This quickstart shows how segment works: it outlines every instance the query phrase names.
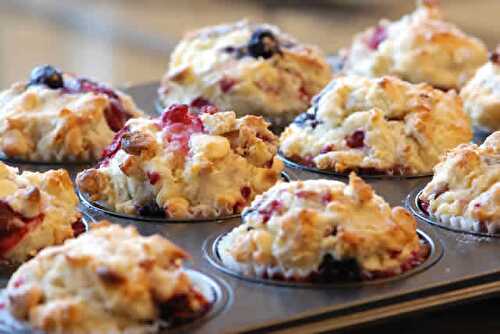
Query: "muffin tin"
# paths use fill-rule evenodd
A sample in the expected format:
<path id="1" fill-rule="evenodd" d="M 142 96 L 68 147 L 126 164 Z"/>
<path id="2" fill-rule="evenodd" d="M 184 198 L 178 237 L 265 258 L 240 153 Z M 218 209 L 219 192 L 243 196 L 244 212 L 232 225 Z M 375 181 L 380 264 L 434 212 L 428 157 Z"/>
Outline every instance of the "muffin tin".
<path id="1" fill-rule="evenodd" d="M 192 255 L 191 265 L 196 271 L 208 276 L 214 290 L 222 292 L 217 296 L 216 311 L 188 329 L 189 333 L 301 333 L 331 331 L 355 326 L 369 322 L 398 316 L 460 301 L 483 297 L 500 291 L 500 239 L 460 233 L 435 227 L 420 219 L 418 225 L 421 236 L 427 236 L 434 249 L 428 260 L 411 272 L 392 279 L 359 284 L 321 286 L 280 284 L 267 284 L 268 282 L 245 279 L 220 271 L 213 259 L 213 244 L 217 237 L 240 224 L 240 217 L 200 223 L 181 222 L 173 224 L 167 222 L 139 221 L 134 217 L 119 217 L 88 206 L 82 206 L 85 212 L 95 220 L 106 219 L 122 225 L 134 224 L 143 235 L 158 233 L 168 238 Z M 391 206 L 402 205 L 410 192 L 430 181 L 431 177 L 394 177 L 380 176 L 365 179 Z M 156 114 L 155 104 L 158 82 L 128 88 L 126 92 L 133 96 L 138 106 L 152 115 Z M 343 175 L 320 174 L 289 164 L 286 171 L 291 180 L 324 178 L 346 180 Z M 22 163 L 19 167 L 30 170 L 47 170 L 49 165 Z M 69 164 L 65 166 L 73 177 L 87 166 Z"/>

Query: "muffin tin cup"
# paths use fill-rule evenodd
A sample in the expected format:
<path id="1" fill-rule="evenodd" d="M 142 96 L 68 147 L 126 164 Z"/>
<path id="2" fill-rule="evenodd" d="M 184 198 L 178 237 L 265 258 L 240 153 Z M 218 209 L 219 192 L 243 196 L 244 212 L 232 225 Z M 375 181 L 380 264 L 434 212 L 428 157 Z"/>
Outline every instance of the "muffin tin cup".
<path id="1" fill-rule="evenodd" d="M 77 188 L 77 192 L 82 203 L 86 207 L 92 210 L 119 218 L 124 219 L 140 222 L 162 223 L 167 224 L 186 224 L 216 222 L 222 222 L 235 219 L 241 217 L 241 213 L 211 218 L 207 218 L 179 219 L 174 219 L 151 217 L 134 215 L 122 213 L 112 210 L 99 203 L 93 201 L 88 198 L 88 196 Z M 290 178 L 286 172 L 282 172 L 281 177 L 284 182 L 289 182 Z"/>
<path id="2" fill-rule="evenodd" d="M 219 270 L 227 274 L 240 279 L 255 283 L 273 285 L 285 287 L 315 289 L 326 289 L 337 288 L 358 287 L 382 284 L 388 284 L 396 281 L 405 279 L 409 277 L 425 270 L 436 263 L 443 256 L 443 248 L 438 238 L 431 233 L 427 233 L 421 230 L 417 229 L 418 236 L 423 243 L 429 247 L 429 252 L 428 256 L 421 264 L 398 275 L 385 278 L 347 282 L 343 281 L 339 282 L 324 283 L 302 282 L 298 282 L 275 279 L 264 278 L 257 276 L 244 275 L 226 266 L 219 255 L 218 246 L 222 238 L 228 234 L 228 232 L 221 234 L 215 234 L 210 236 L 203 244 L 203 254 L 210 264 Z"/>
<path id="3" fill-rule="evenodd" d="M 302 171 L 333 177 L 348 177 L 351 172 L 341 173 L 330 170 L 325 169 L 321 169 L 314 167 L 309 167 L 294 161 L 288 158 L 281 152 L 279 151 L 278 156 L 284 163 L 287 167 Z M 361 178 L 368 179 L 406 179 L 419 178 L 432 176 L 434 174 L 432 172 L 419 174 L 409 175 L 393 175 L 381 173 L 357 173 Z"/>
<path id="4" fill-rule="evenodd" d="M 440 228 L 458 233 L 468 234 L 480 237 L 500 238 L 500 232 L 495 233 L 491 233 L 471 230 L 463 227 L 462 219 L 456 216 L 455 219 L 449 221 L 449 223 L 443 222 L 438 219 L 427 214 L 421 207 L 419 202 L 419 198 L 423 190 L 423 186 L 419 186 L 414 189 L 407 197 L 405 201 L 405 206 L 409 209 L 411 213 L 419 219 L 429 224 L 436 226 Z"/>
<path id="5" fill-rule="evenodd" d="M 19 264 L 0 263 L 0 288 L 6 286 L 8 281 L 10 277 L 17 269 L 23 263 Z M 85 232 L 89 230 L 92 223 L 96 222 L 93 218 L 92 216 L 85 212 L 81 212 L 82 214 L 82 223 L 84 224 L 85 228 Z M 1 331 L 0 329 L 0 333 L 2 333 Z"/>
<path id="6" fill-rule="evenodd" d="M 231 296 L 229 288 L 225 282 L 195 270 L 187 269 L 186 272 L 193 284 L 205 297 L 211 304 L 210 308 L 206 313 L 190 322 L 190 323 L 173 326 L 160 326 L 158 333 L 162 333 L 166 331 L 169 333 L 185 333 L 191 331 L 214 318 L 227 307 L 228 307 L 231 301 Z M 0 305 L 4 305 L 0 309 L 0 333 L 23 334 L 37 334 L 42 332 L 31 329 L 27 323 L 15 319 L 8 311 L 5 306 L 5 289 L 0 296 Z"/>

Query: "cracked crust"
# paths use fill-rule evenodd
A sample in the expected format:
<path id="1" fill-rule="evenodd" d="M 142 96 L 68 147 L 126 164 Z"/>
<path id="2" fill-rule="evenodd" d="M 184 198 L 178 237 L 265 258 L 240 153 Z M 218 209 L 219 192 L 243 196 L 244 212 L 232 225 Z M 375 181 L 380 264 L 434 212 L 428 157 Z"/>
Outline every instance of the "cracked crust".
<path id="1" fill-rule="evenodd" d="M 311 108 L 305 113 L 301 115 L 280 135 L 280 149 L 286 157 L 306 165 L 341 173 L 352 171 L 408 175 L 430 173 L 442 154 L 453 147 L 472 140 L 471 126 L 467 115 L 463 112 L 461 100 L 453 90 L 445 93 L 426 84 L 413 85 L 394 77 L 385 77 L 374 79 L 351 76 L 336 78 L 316 97 Z"/>
<path id="2" fill-rule="evenodd" d="M 333 259 L 339 270 L 350 261 L 354 261 L 362 277 L 371 278 L 398 274 L 408 269 L 407 264 L 415 260 L 422 251 L 416 231 L 416 221 L 406 210 L 400 207 L 391 208 L 381 197 L 377 196 L 369 185 L 352 173 L 347 184 L 338 181 L 326 180 L 297 181 L 279 184 L 257 197 L 245 211 L 243 224 L 234 229 L 219 242 L 219 253 L 224 264 L 242 274 L 269 277 L 280 277 L 290 280 L 307 280 L 322 272 L 325 258 Z"/>
<path id="3" fill-rule="evenodd" d="M 460 94 L 464 102 L 464 109 L 470 116 L 475 126 L 488 132 L 492 132 L 500 129 L 500 46 L 497 50 L 490 55 L 490 61 L 481 67 L 474 76 L 461 91 Z"/>
<path id="4" fill-rule="evenodd" d="M 96 167 L 81 172 L 77 177 L 77 183 L 81 191 L 89 195 L 91 200 L 100 202 L 113 210 L 124 213 L 182 219 L 193 218 L 213 218 L 237 213 L 258 194 L 266 190 L 278 181 L 283 167 L 281 161 L 275 156 L 277 149 L 277 138 L 267 129 L 268 125 L 262 118 L 255 116 L 247 116 L 238 119 L 233 112 L 203 113 L 199 115 L 189 114 L 187 106 L 175 105 L 163 115 L 163 120 L 135 119 L 128 122 L 124 130 L 115 138 L 115 142 L 108 149 L 108 157 Z M 153 207 L 156 212 L 149 212 Z"/>
<path id="5" fill-rule="evenodd" d="M 73 185 L 66 170 L 53 170 L 43 173 L 21 172 L 0 162 L 0 228 L 1 232 L 0 243 L 0 258 L 9 263 L 20 263 L 33 256 L 41 249 L 48 246 L 60 244 L 65 240 L 74 236 L 73 224 L 78 224 L 82 216 L 77 208 L 79 201 L 73 189 Z"/>
<path id="6" fill-rule="evenodd" d="M 57 89 L 51 89 L 42 85 L 30 85 L 26 83 L 15 83 L 8 89 L 0 93 L 0 153 L 7 157 L 32 161 L 58 162 L 67 161 L 87 161 L 99 158 L 103 150 L 111 141 L 114 135 L 112 117 L 116 117 L 110 109 L 113 102 L 106 94 L 91 92 L 70 92 L 67 88 Z M 130 97 L 119 91 L 111 91 L 116 95 L 129 117 L 135 117 L 143 114 Z M 64 74 L 65 81 L 71 82 L 79 79 L 68 74 Z"/>
<path id="7" fill-rule="evenodd" d="M 435 168 L 433 179 L 425 187 L 419 199 L 424 210 L 430 215 L 447 224 L 458 224 L 461 228 L 482 232 L 496 233 L 500 232 L 500 130 L 489 136 L 483 144 L 479 146 L 475 144 L 463 144 L 449 152 Z"/>
<path id="8" fill-rule="evenodd" d="M 75 239 L 69 240 L 62 245 L 45 249 L 34 258 L 20 267 L 11 278 L 6 289 L 8 311 L 16 318 L 26 322 L 32 327 L 50 334 L 61 333 L 71 334 L 96 333 L 144 333 L 161 319 L 172 324 L 182 321 L 192 320 L 207 311 L 210 305 L 204 296 L 196 290 L 182 266 L 182 260 L 189 257 L 184 251 L 158 235 L 142 237 L 134 227 L 123 227 L 103 222 L 93 225 L 92 230 Z"/>
<path id="9" fill-rule="evenodd" d="M 308 108 L 311 97 L 320 91 L 331 78 L 331 70 L 323 54 L 316 47 L 300 44 L 274 26 L 241 21 L 231 24 L 208 27 L 189 34 L 181 41 L 171 56 L 169 68 L 162 81 L 162 85 L 159 91 L 160 99 L 166 107 L 173 103 L 184 103 L 195 107 L 201 104 L 213 104 L 221 110 L 234 110 L 239 117 L 249 114 L 260 115 L 270 119 L 273 124 L 280 126 L 286 125 L 298 114 Z M 253 32 L 258 29 L 269 29 L 278 38 L 281 52 L 268 59 L 237 55 L 237 50 L 247 44 Z"/>
<path id="10" fill-rule="evenodd" d="M 340 53 L 346 58 L 343 70 L 344 74 L 354 74 L 370 77 L 379 77 L 385 75 L 395 75 L 409 82 L 418 83 L 424 82 L 444 90 L 461 88 L 474 74 L 477 69 L 487 61 L 487 49 L 483 42 L 474 37 L 467 35 L 454 25 L 443 20 L 437 1 L 418 1 L 418 7 L 416 11 L 393 22 L 383 20 L 375 27 L 370 28 L 354 37 L 352 45 Z"/>

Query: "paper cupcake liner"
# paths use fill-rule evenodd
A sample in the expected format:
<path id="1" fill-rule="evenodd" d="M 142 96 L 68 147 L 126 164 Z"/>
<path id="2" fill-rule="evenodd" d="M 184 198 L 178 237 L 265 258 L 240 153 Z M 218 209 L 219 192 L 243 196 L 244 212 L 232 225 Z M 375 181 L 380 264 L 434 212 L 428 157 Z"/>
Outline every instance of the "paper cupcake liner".
<path id="1" fill-rule="evenodd" d="M 421 203 L 420 196 L 423 190 L 423 186 L 421 185 L 413 190 L 407 197 L 405 201 L 405 205 L 413 215 L 426 222 L 433 225 L 456 232 L 473 234 L 475 235 L 487 237 L 500 237 L 500 224 L 496 224 L 491 222 L 482 222 L 461 216 L 445 215 L 444 214 L 438 215 L 432 212 L 428 212 L 422 208 Z"/>
<path id="2" fill-rule="evenodd" d="M 321 277 L 319 270 L 320 264 L 312 266 L 308 268 L 285 268 L 281 266 L 277 266 L 261 265 L 253 263 L 247 263 L 237 262 L 228 251 L 229 247 L 232 242 L 232 236 L 228 233 L 216 240 L 214 245 L 216 254 L 224 267 L 243 276 L 269 280 L 276 280 L 288 282 L 304 282 L 314 284 L 316 279 Z M 368 282 L 386 278 L 396 278 L 419 267 L 430 258 L 435 251 L 435 247 L 431 240 L 425 235 L 419 233 L 419 237 L 428 252 L 421 248 L 422 253 L 415 254 L 409 257 L 398 266 L 387 269 L 373 271 L 361 270 L 359 279 L 352 279 L 346 280 L 339 277 L 338 283 L 349 282 Z M 326 253 L 319 256 L 322 259 L 328 254 Z M 337 282 L 330 282 L 334 284 Z"/>

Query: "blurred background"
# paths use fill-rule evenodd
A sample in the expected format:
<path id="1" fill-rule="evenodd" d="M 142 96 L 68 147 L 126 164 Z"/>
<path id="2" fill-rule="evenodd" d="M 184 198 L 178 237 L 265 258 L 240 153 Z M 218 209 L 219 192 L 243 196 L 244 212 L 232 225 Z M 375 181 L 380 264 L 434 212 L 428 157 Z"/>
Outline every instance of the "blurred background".
<path id="1" fill-rule="evenodd" d="M 395 19 L 412 10 L 415 4 L 413 0 L 229 0 L 50 0 L 0 0 L 0 87 L 4 88 L 14 81 L 25 79 L 33 67 L 42 63 L 54 64 L 64 69 L 121 86 L 156 80 L 160 78 L 168 63 L 169 53 L 185 31 L 204 26 L 246 18 L 257 21 L 266 21 L 277 25 L 302 41 L 316 44 L 330 53 L 348 44 L 353 34 L 385 17 Z M 459 25 L 462 29 L 483 39 L 490 48 L 500 41 L 495 32 L 500 32 L 500 22 L 497 18 L 500 8 L 500 0 L 440 0 L 447 18 Z"/>

